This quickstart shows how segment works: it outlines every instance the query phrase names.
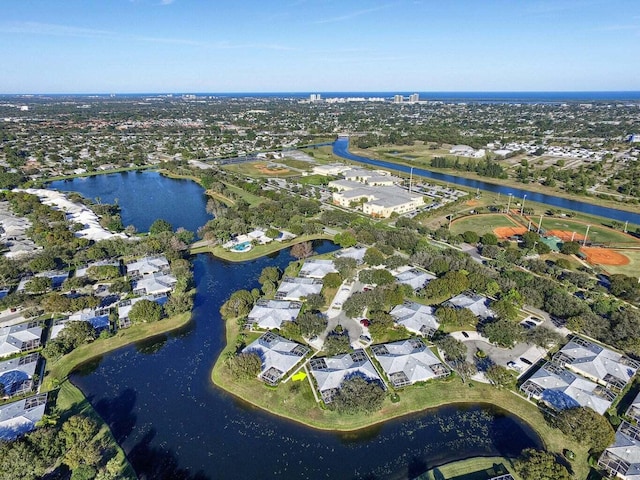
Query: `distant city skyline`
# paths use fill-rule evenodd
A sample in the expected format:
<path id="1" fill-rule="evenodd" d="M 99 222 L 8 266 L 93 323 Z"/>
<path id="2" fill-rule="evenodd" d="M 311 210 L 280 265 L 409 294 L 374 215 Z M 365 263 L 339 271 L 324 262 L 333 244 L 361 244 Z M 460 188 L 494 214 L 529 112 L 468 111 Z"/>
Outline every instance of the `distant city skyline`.
<path id="1" fill-rule="evenodd" d="M 63 2 L 4 0 L 0 22 L 0 44 L 4 46 L 0 78 L 0 93 L 274 92 L 361 92 L 640 91 L 640 64 L 637 60 L 637 46 L 640 42 L 640 15 L 636 2 L 629 0 L 536 0 L 525 2 L 460 0 L 445 2 L 437 0 L 288 0 L 268 2 L 254 0 L 203 2 L 190 0 L 67 0 Z"/>

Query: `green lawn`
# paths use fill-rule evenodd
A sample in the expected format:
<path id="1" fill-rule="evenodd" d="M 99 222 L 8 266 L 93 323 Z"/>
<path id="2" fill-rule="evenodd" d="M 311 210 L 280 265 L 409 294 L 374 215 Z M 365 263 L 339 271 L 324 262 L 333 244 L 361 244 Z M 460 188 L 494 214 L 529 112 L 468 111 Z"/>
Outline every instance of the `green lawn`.
<path id="1" fill-rule="evenodd" d="M 283 242 L 274 241 L 268 244 L 254 246 L 249 252 L 240 253 L 232 252 L 219 246 L 206 246 L 194 248 L 191 251 L 192 254 L 205 253 L 210 253 L 219 258 L 233 262 L 240 262 L 255 259 L 290 247 L 298 243 L 321 239 L 326 239 L 331 240 L 333 236 L 325 234 L 317 234 L 315 235 L 305 235 L 297 237 L 291 241 Z"/>
<path id="2" fill-rule="evenodd" d="M 419 476 L 417 480 L 487 480 L 496 476 L 511 473 L 517 480 L 521 480 L 514 472 L 512 460 L 505 457 L 476 457 L 443 465 L 432 469 Z"/>
<path id="3" fill-rule="evenodd" d="M 297 179 L 298 182 L 304 185 L 317 185 L 315 186 L 327 185 L 330 179 L 326 176 L 313 174 L 313 175 L 302 176 Z"/>
<path id="4" fill-rule="evenodd" d="M 192 313 L 188 312 L 156 322 L 135 325 L 119 331 L 112 337 L 105 339 L 99 339 L 89 344 L 83 345 L 56 361 L 47 363 L 47 369 L 42 386 L 43 391 L 48 391 L 63 383 L 75 368 L 91 359 L 135 342 L 153 337 L 179 328 L 187 324 L 191 318 Z"/>
<path id="5" fill-rule="evenodd" d="M 314 164 L 310 162 L 305 161 L 292 158 L 284 157 L 286 158 L 277 161 L 277 162 L 285 165 L 291 168 L 300 170 L 305 171 L 310 171 Z"/>
<path id="6" fill-rule="evenodd" d="M 113 451 L 115 457 L 118 461 L 120 469 L 118 479 L 136 479 L 137 477 L 134 470 L 129 463 L 124 452 L 113 436 L 111 431 L 100 415 L 96 412 L 80 390 L 67 380 L 62 383 L 59 389 L 54 392 L 56 402 L 56 406 L 61 413 L 61 422 L 76 414 L 86 415 L 96 421 L 99 425 L 98 438 L 103 438 L 109 449 Z"/>
<path id="7" fill-rule="evenodd" d="M 607 244 L 624 245 L 636 245 L 640 247 L 640 240 L 637 239 L 620 231 L 611 229 L 596 223 L 591 223 L 588 235 L 588 241 Z M 586 232 L 588 223 L 566 218 L 544 217 L 542 221 L 542 227 L 545 231 L 554 230 L 560 230 L 572 232 L 584 236 Z M 539 218 L 532 217 L 537 229 Z"/>
<path id="8" fill-rule="evenodd" d="M 467 231 L 473 231 L 481 236 L 487 233 L 493 233 L 494 228 L 503 227 L 516 227 L 523 226 L 506 215 L 497 213 L 498 214 L 485 214 L 471 215 L 457 219 L 452 220 L 450 232 L 453 234 L 461 234 Z"/>
<path id="9" fill-rule="evenodd" d="M 625 249 L 615 250 L 630 259 L 629 264 L 620 266 L 602 265 L 601 268 L 610 274 L 623 274 L 629 276 L 637 277 L 640 270 L 640 250 Z"/>
<path id="10" fill-rule="evenodd" d="M 229 320 L 226 324 L 227 344 L 213 368 L 211 375 L 213 383 L 246 402 L 263 409 L 275 415 L 290 419 L 314 428 L 336 431 L 352 431 L 384 422 L 390 419 L 433 408 L 462 402 L 492 404 L 507 410 L 531 426 L 543 440 L 547 449 L 553 452 L 560 452 L 567 447 L 576 453 L 576 459 L 573 464 L 577 479 L 585 479 L 588 473 L 587 449 L 582 445 L 566 437 L 558 430 L 548 425 L 539 409 L 516 394 L 510 391 L 475 382 L 464 384 L 459 378 L 455 377 L 406 388 L 399 392 L 400 401 L 393 404 L 388 396 L 379 412 L 345 415 L 326 409 L 315 401 L 309 382 L 287 382 L 275 388 L 268 387 L 257 380 L 236 381 L 229 374 L 223 360 L 226 353 L 233 350 L 238 332 L 237 322 Z"/>

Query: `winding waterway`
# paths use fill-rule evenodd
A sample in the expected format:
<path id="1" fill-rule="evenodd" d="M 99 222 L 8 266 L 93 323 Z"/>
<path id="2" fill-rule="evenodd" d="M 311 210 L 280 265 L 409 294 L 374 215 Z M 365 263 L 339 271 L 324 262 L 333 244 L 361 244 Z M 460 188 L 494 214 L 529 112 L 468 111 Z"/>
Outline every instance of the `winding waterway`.
<path id="1" fill-rule="evenodd" d="M 523 448 L 541 446 L 540 440 L 530 427 L 509 414 L 487 405 L 459 405 L 431 410 L 351 434 L 341 434 L 318 431 L 269 415 L 234 398 L 212 385 L 209 373 L 224 344 L 224 326 L 218 311 L 223 301 L 236 289 L 258 287 L 257 277 L 264 266 L 275 265 L 283 268 L 293 259 L 286 250 L 270 256 L 239 264 L 228 263 L 207 255 L 194 257 L 194 270 L 197 289 L 192 323 L 180 331 L 115 351 L 84 366 L 71 377 L 108 423 L 141 479 L 311 478 L 354 479 L 411 478 L 436 465 L 476 455 L 497 455 L 516 456 Z M 197 190 L 198 211 L 182 202 L 185 197 L 173 196 L 175 188 L 181 188 L 181 182 L 147 173 L 109 177 L 124 189 L 135 193 L 131 198 L 148 198 L 146 188 L 160 189 L 170 200 L 164 202 L 162 195 L 156 200 L 162 207 L 162 219 L 192 215 L 206 219 L 204 196 Z M 131 209 L 126 196 L 118 196 L 123 212 L 140 231 L 153 221 L 149 209 Z M 87 196 L 105 198 L 113 187 L 104 182 L 96 185 Z M 73 180 L 58 188 L 80 191 L 85 188 L 84 182 Z M 328 252 L 337 248 L 327 241 L 315 244 L 316 252 Z"/>
<path id="2" fill-rule="evenodd" d="M 432 171 L 414 167 L 413 174 L 444 182 L 506 195 L 512 194 L 514 199 L 526 197 L 527 200 L 551 206 L 594 215 L 614 220 L 640 225 L 640 214 L 625 211 L 560 197 L 477 180 Z M 342 158 L 409 174 L 413 168 L 406 165 L 394 163 L 353 154 L 349 150 L 349 140 L 345 138 L 340 138 L 333 143 L 333 153 Z"/>

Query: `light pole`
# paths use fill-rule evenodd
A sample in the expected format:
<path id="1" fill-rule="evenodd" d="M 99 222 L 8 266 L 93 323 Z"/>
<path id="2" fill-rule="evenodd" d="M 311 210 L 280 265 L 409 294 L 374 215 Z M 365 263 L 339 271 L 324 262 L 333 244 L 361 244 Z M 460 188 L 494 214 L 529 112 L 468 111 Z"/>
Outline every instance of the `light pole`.
<path id="1" fill-rule="evenodd" d="M 522 203 L 520 215 L 523 216 L 524 207 L 526 198 L 527 195 L 525 194 L 523 198 L 523 202 Z"/>
<path id="2" fill-rule="evenodd" d="M 543 218 L 543 214 L 540 215 L 539 225 L 538 223 L 537 233 L 540 234 L 542 220 Z"/>
<path id="3" fill-rule="evenodd" d="M 587 228 L 585 233 L 585 237 L 583 241 L 583 248 L 586 244 L 586 243 L 590 227 L 591 227 L 591 225 L 587 225 Z"/>
<path id="4" fill-rule="evenodd" d="M 409 189 L 409 193 L 413 192 L 412 191 L 412 176 L 413 170 L 414 166 L 410 167 L 410 174 Z"/>
<path id="5" fill-rule="evenodd" d="M 512 197 L 512 193 L 507 194 L 509 195 L 507 210 L 507 212 L 505 213 L 509 214 L 510 210 L 510 205 Z"/>

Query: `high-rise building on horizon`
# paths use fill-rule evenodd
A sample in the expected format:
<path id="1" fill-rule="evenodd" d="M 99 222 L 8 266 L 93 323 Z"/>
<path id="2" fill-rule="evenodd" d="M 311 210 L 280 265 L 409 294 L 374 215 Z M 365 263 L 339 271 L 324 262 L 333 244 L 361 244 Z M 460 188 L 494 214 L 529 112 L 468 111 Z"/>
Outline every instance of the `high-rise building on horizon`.
<path id="1" fill-rule="evenodd" d="M 419 95 L 418 93 L 414 93 L 409 96 L 409 102 L 414 103 L 420 102 L 419 101 Z"/>
<path id="2" fill-rule="evenodd" d="M 393 103 L 403 103 L 404 99 L 403 95 L 394 95 Z"/>
<path id="3" fill-rule="evenodd" d="M 315 94 L 310 94 L 310 102 L 317 102 L 321 100 L 321 94 L 317 94 L 317 93 Z"/>

